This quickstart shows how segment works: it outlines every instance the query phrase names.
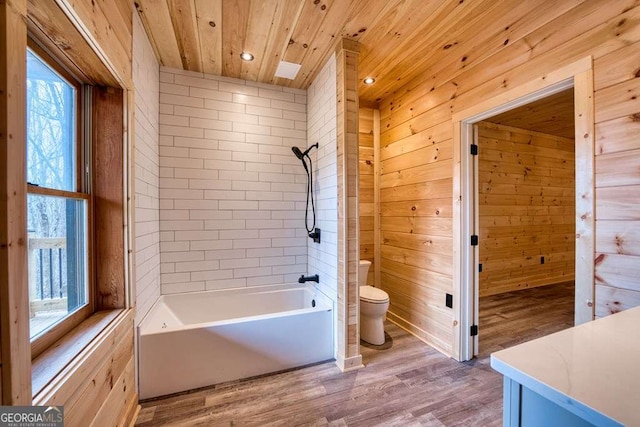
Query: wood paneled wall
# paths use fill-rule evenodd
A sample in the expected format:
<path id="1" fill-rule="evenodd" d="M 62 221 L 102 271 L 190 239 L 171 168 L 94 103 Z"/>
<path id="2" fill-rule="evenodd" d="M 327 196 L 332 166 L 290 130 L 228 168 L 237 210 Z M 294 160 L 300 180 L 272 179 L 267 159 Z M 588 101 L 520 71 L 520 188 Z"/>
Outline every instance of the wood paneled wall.
<path id="1" fill-rule="evenodd" d="M 605 316 L 629 308 L 640 305 L 640 144 L 638 140 L 640 133 L 640 77 L 637 60 L 640 54 L 640 47 L 638 23 L 634 21 L 632 36 L 628 34 L 632 29 L 624 32 L 628 45 L 595 58 L 594 65 L 596 140 L 595 154 L 596 188 L 596 225 L 595 284 L 596 317 Z M 629 18 L 640 19 L 640 12 L 637 8 L 626 13 L 618 22 L 623 28 Z"/>
<path id="2" fill-rule="evenodd" d="M 448 354 L 451 350 L 452 334 L 450 309 L 445 307 L 446 293 L 452 293 L 453 260 L 452 255 L 452 163 L 451 124 L 446 122 L 438 124 L 439 116 L 427 117 L 427 130 L 414 133 L 410 128 L 405 136 L 403 129 L 389 129 L 385 125 L 381 126 L 380 205 L 381 255 L 380 260 L 381 278 L 380 287 L 390 294 L 390 306 L 388 318 Z M 381 112 L 381 120 L 385 120 L 385 115 L 391 111 L 387 108 L 385 112 Z"/>
<path id="3" fill-rule="evenodd" d="M 340 41 L 336 47 L 336 56 L 337 128 L 336 132 L 337 154 L 338 232 L 338 291 L 337 364 L 343 372 L 363 367 L 360 351 L 358 283 L 359 244 L 358 227 L 358 146 L 359 102 L 357 94 L 357 68 L 360 45 L 345 39 Z"/>
<path id="4" fill-rule="evenodd" d="M 83 357 L 74 359 L 60 371 L 59 378 L 43 387 L 36 384 L 41 390 L 34 398 L 33 404 L 46 406 L 57 405 L 64 405 L 65 425 L 72 426 L 116 426 L 129 425 L 133 420 L 138 402 L 135 390 L 133 347 L 134 339 L 133 310 L 121 312 L 115 320 L 110 312 L 99 312 L 90 319 L 90 327 L 105 328 L 87 347 L 83 352 Z M 57 352 L 64 357 L 66 345 L 52 348 L 48 352 Z M 51 368 L 41 364 L 40 360 L 43 356 L 33 362 L 36 370 Z M 73 343 L 65 342 L 69 347 L 73 348 Z"/>
<path id="5" fill-rule="evenodd" d="M 132 422 L 137 408 L 137 395 L 135 387 L 133 341 L 133 308 L 127 299 L 124 238 L 128 221 L 125 217 L 127 201 L 123 177 L 129 177 L 122 161 L 129 145 L 127 132 L 131 118 L 123 101 L 129 98 L 131 86 L 132 1 L 124 0 L 107 0 L 98 2 L 63 0 L 53 1 L 18 0 L 0 2 L 0 43 L 7 48 L 0 49 L 0 118 L 0 192 L 8 191 L 9 197 L 1 197 L 5 207 L 0 215 L 0 299 L 2 306 L 2 404 L 32 404 L 65 405 L 65 423 L 70 426 L 107 425 L 124 425 Z M 26 75 L 25 58 L 27 42 L 27 25 L 34 38 L 50 50 L 61 54 L 62 62 L 74 70 L 83 69 L 79 76 L 96 85 L 116 87 L 117 99 L 110 109 L 119 119 L 111 120 L 99 111 L 94 124 L 101 129 L 110 128 L 109 132 L 97 132 L 98 160 L 103 163 L 104 157 L 119 159 L 119 163 L 100 179 L 101 184 L 110 185 L 109 200 L 102 200 L 104 185 L 94 195 L 100 199 L 96 205 L 107 203 L 121 214 L 109 217 L 110 226 L 100 229 L 111 234 L 100 242 L 113 250 L 97 252 L 98 263 L 102 255 L 112 260 L 119 257 L 99 286 L 103 295 L 100 307 L 125 309 L 96 313 L 34 360 L 32 366 L 29 335 L 28 302 L 26 292 L 26 237 L 24 233 L 26 197 L 24 135 L 26 108 L 24 101 Z M 32 398 L 32 381 L 39 393 Z"/>
<path id="6" fill-rule="evenodd" d="M 359 111 L 359 189 L 358 187 L 359 216 L 360 260 L 367 260 L 372 262 L 367 279 L 367 285 L 374 285 L 375 254 L 374 249 L 374 135 L 373 131 L 374 109 L 361 107 Z"/>
<path id="7" fill-rule="evenodd" d="M 29 337 L 27 253 L 26 170 L 26 34 L 25 18 L 26 14 L 26 1 L 19 0 L 12 2 L 0 1 L 0 336 L 1 340 L 0 363 L 1 405 L 29 405 L 31 398 L 30 369 L 31 355 Z"/>
<path id="8" fill-rule="evenodd" d="M 465 110 L 485 99 L 499 95 L 587 56 L 593 57 L 596 84 L 595 103 L 597 152 L 596 163 L 596 303 L 598 316 L 640 303 L 640 281 L 637 245 L 640 220 L 640 176 L 633 167 L 640 153 L 636 139 L 640 109 L 640 80 L 637 76 L 637 54 L 640 50 L 640 8 L 636 0 L 584 1 L 562 1 L 550 8 L 544 0 L 534 0 L 523 3 L 532 13 L 518 12 L 507 3 L 486 13 L 482 23 L 470 23 L 442 44 L 442 49 L 432 56 L 433 69 L 380 101 L 382 177 L 381 199 L 383 244 L 382 261 L 383 288 L 391 292 L 390 318 L 447 353 L 452 351 L 454 323 L 453 309 L 445 308 L 444 293 L 455 292 L 452 277 L 451 239 L 452 233 L 452 113 Z M 452 45 L 461 56 L 451 56 Z M 483 25 L 480 33 L 473 25 Z"/>
<path id="9" fill-rule="evenodd" d="M 479 275 L 479 291 L 481 297 L 532 287 L 554 284 L 575 279 L 575 145 L 574 140 L 532 131 L 485 122 L 477 124 L 478 136 L 479 249 L 482 271 Z"/>

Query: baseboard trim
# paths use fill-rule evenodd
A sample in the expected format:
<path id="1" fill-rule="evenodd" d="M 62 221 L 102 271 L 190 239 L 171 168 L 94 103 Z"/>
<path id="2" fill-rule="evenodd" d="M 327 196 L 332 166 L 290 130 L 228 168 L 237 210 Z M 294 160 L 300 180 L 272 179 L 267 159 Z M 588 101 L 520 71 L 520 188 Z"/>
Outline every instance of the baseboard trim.
<path id="1" fill-rule="evenodd" d="M 364 368 L 362 361 L 362 355 L 359 355 L 344 359 L 341 355 L 337 355 L 336 360 L 336 364 L 340 370 L 344 373 L 359 369 Z"/>
<path id="2" fill-rule="evenodd" d="M 445 346 L 445 344 L 427 332 L 413 324 L 389 311 L 387 314 L 387 320 L 409 333 L 431 347 L 432 347 L 441 353 L 449 357 L 453 357 L 449 348 Z"/>

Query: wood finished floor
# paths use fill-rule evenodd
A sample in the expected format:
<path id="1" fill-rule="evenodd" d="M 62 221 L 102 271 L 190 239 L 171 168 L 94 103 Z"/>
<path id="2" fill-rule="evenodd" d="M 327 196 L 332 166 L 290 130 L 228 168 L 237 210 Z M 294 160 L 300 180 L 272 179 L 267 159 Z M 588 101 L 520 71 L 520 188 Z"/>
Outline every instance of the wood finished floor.
<path id="1" fill-rule="evenodd" d="M 490 368 L 488 352 L 470 362 L 460 363 L 446 357 L 396 326 L 386 322 L 387 342 L 379 348 L 365 345 L 361 347 L 365 368 L 344 374 L 331 362 L 273 375 L 223 384 L 189 393 L 143 403 L 136 426 L 190 425 L 211 426 L 500 426 L 502 422 L 502 376 Z M 481 300 L 481 331 L 486 334 L 487 349 L 497 349 L 516 341 L 521 342 L 540 335 L 548 328 L 549 333 L 566 327 L 552 322 L 566 317 L 567 306 L 559 303 L 555 293 L 567 293 L 567 288 L 551 290 L 538 288 L 519 295 L 506 294 Z M 521 318 L 519 314 L 536 317 L 539 321 Z M 505 323 L 513 323 L 515 330 L 506 329 Z"/>
<path id="2" fill-rule="evenodd" d="M 480 298 L 479 329 L 479 356 L 488 355 L 496 351 L 506 348 L 574 326 L 574 311 L 575 287 L 573 282 L 528 289 L 497 295 Z"/>

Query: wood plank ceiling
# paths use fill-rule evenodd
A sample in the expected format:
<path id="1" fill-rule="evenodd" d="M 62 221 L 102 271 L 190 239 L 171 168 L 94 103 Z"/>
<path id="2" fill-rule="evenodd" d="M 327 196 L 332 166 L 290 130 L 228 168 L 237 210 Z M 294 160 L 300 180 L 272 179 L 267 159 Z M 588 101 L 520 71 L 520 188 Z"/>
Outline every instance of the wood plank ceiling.
<path id="1" fill-rule="evenodd" d="M 502 3 L 493 1 L 427 0 L 137 0 L 136 5 L 160 61 L 165 66 L 305 89 L 312 81 L 340 37 L 361 42 L 362 48 L 359 67 L 360 82 L 367 76 L 376 77 L 376 84 L 369 86 L 361 85 L 359 92 L 362 101 L 377 102 L 408 82 L 422 83 L 442 67 L 451 66 L 459 72 L 464 68 L 467 57 L 473 57 L 476 36 L 481 35 L 482 41 L 491 36 L 490 40 L 498 49 L 507 44 L 510 32 L 508 26 L 488 32 L 483 17 Z M 303 64 L 295 80 L 273 77 L 280 60 Z M 254 62 L 243 62 L 239 55 L 244 50 L 256 56 Z"/>
<path id="2" fill-rule="evenodd" d="M 503 113 L 487 119 L 488 122 L 530 130 L 567 138 L 575 139 L 574 111 L 574 93 L 573 88 L 564 91 Z"/>

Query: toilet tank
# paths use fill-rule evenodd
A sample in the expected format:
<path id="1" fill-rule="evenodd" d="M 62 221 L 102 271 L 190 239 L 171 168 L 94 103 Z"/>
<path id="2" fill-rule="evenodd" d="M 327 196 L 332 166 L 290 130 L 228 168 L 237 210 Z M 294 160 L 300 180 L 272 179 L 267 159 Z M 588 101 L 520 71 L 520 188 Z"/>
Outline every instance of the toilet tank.
<path id="1" fill-rule="evenodd" d="M 367 282 L 368 272 L 371 265 L 371 262 L 367 260 L 360 260 L 359 265 L 359 271 L 358 282 L 359 286 L 365 286 Z"/>

